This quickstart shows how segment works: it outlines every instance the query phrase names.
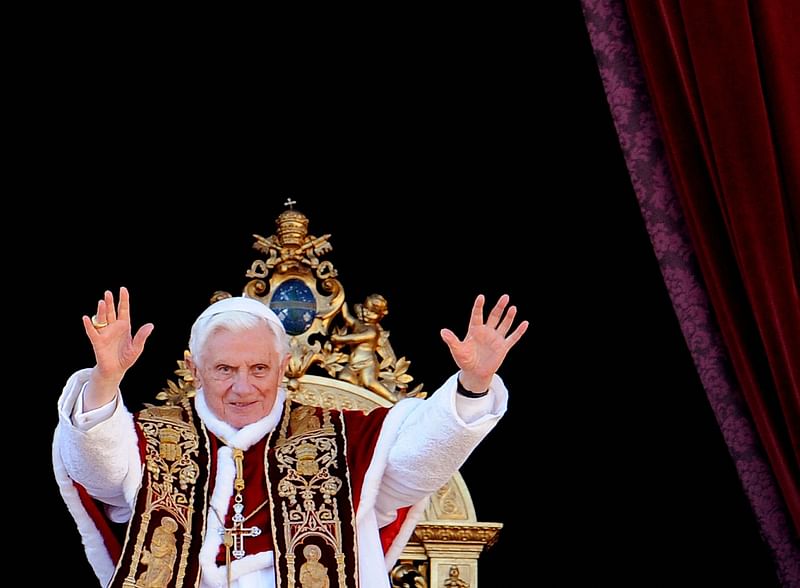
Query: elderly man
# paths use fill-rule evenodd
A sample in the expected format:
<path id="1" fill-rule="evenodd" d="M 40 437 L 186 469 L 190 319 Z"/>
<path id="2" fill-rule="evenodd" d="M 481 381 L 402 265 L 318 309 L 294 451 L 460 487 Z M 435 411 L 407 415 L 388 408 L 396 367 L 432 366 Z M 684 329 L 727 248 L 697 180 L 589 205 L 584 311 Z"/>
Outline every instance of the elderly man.
<path id="1" fill-rule="evenodd" d="M 148 408 L 133 416 L 124 406 L 118 389 L 125 373 L 137 361 L 154 326 L 146 323 L 132 336 L 128 291 L 121 288 L 118 308 L 110 291 L 98 302 L 96 316 L 82 320 L 94 350 L 97 366 L 74 373 L 59 400 L 59 422 L 54 441 L 54 464 L 61 491 L 82 535 L 88 558 L 101 584 L 113 586 L 231 586 L 239 588 L 277 586 L 297 586 L 305 553 L 320 554 L 316 567 L 327 570 L 331 585 L 370 588 L 389 585 L 387 569 L 399 554 L 422 513 L 426 499 L 453 475 L 479 441 L 492 429 L 506 409 L 507 391 L 495 372 L 529 325 L 524 321 L 512 331 L 516 310 L 503 295 L 485 319 L 483 296 L 477 296 L 463 341 L 446 329 L 440 333 L 460 370 L 427 400 L 411 399 L 368 413 L 314 409 L 287 402 L 281 382 L 289 357 L 287 336 L 278 318 L 261 302 L 247 298 L 229 298 L 213 304 L 199 316 L 191 330 L 189 366 L 199 392 L 178 416 Z"/>

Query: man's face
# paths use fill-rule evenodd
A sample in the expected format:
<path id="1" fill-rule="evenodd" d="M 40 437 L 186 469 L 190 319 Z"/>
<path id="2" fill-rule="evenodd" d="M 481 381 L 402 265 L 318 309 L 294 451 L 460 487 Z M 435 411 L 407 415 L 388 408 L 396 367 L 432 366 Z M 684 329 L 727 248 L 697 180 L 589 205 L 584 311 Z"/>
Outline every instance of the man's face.
<path id="1" fill-rule="evenodd" d="M 193 374 L 199 386 L 203 388 L 207 405 L 218 418 L 238 429 L 255 422 L 267 415 L 272 409 L 288 358 L 280 356 L 276 349 L 274 335 L 266 325 L 260 325 L 236 333 L 221 329 L 210 334 L 197 364 L 192 365 Z"/>

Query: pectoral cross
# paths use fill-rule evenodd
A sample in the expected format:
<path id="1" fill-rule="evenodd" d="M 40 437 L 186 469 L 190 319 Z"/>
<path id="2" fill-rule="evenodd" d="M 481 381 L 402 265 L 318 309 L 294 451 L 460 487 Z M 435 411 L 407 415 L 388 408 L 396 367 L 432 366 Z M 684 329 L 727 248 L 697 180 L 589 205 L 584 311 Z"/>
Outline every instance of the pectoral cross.
<path id="1" fill-rule="evenodd" d="M 242 450 L 237 448 L 232 448 L 232 456 L 234 460 L 236 471 L 236 477 L 234 481 L 234 489 L 236 493 L 233 506 L 235 513 L 232 518 L 233 527 L 220 529 L 227 552 L 231 552 L 236 559 L 241 559 L 245 556 L 244 543 L 244 537 L 255 537 L 261 534 L 261 529 L 255 526 L 248 528 L 243 527 L 247 519 L 243 515 L 244 506 L 242 492 L 245 486 L 243 475 L 243 464 L 244 454 Z M 251 513 L 247 518 L 252 516 L 266 504 L 265 502 Z"/>
<path id="2" fill-rule="evenodd" d="M 246 519 L 242 514 L 243 508 L 243 504 L 237 503 L 233 505 L 235 513 L 232 518 L 233 527 L 220 529 L 220 531 L 223 535 L 223 542 L 228 550 L 232 548 L 231 552 L 235 559 L 241 559 L 245 556 L 244 541 L 245 537 L 258 537 L 261 533 L 261 529 L 256 526 L 245 528 L 243 525 Z"/>

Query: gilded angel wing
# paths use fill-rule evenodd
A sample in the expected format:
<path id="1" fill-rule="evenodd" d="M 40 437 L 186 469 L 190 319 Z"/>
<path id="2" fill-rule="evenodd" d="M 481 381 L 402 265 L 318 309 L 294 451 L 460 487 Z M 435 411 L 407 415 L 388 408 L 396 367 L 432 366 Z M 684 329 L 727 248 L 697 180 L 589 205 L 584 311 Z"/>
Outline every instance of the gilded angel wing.
<path id="1" fill-rule="evenodd" d="M 380 331 L 380 335 L 378 339 L 376 351 L 382 359 L 381 364 L 381 368 L 392 366 L 396 363 L 397 359 L 394 351 L 389 341 L 389 331 L 385 330 L 379 326 Z"/>

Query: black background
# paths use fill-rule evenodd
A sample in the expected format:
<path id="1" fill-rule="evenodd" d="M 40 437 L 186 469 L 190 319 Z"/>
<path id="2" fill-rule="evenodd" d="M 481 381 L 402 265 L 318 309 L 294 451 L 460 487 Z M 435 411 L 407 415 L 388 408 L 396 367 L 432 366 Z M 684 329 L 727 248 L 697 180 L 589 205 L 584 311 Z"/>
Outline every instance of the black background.
<path id="1" fill-rule="evenodd" d="M 190 325 L 215 289 L 240 290 L 253 258 L 252 233 L 270 234 L 288 196 L 310 218 L 312 235 L 331 233 L 332 260 L 352 302 L 378 291 L 388 298 L 391 312 L 384 322 L 397 353 L 412 360 L 411 374 L 432 390 L 454 371 L 438 330 L 447 325 L 463 336 L 473 297 L 482 291 L 493 301 L 506 291 L 532 326 L 500 371 L 511 391 L 509 412 L 462 469 L 481 520 L 504 523 L 499 543 L 480 558 L 481 586 L 500 586 L 509 575 L 532 585 L 669 585 L 690 583 L 735 586 L 776 585 L 771 563 L 679 331 L 627 177 L 578 5 L 567 1 L 544 9 L 528 29 L 517 15 L 472 16 L 467 23 L 439 21 L 449 34 L 393 35 L 395 49 L 373 53 L 371 45 L 341 38 L 336 52 L 316 52 L 294 69 L 273 56 L 255 72 L 217 61 L 139 70 L 123 59 L 116 74 L 103 71 L 103 91 L 79 98 L 72 95 L 96 70 L 73 71 L 54 54 L 44 74 L 66 97 L 37 109 L 19 151 L 25 182 L 17 197 L 27 210 L 7 220 L 22 223 L 31 255 L 19 269 L 36 322 L 45 314 L 47 350 L 34 352 L 36 388 L 21 395 L 46 421 L 34 448 L 37 520 L 47 521 L 46 542 L 39 532 L 34 557 L 47 550 L 53 559 L 44 573 L 80 586 L 93 585 L 76 530 L 58 496 L 48 463 L 56 397 L 72 370 L 93 364 L 80 320 L 106 288 L 129 287 L 135 324 L 150 321 L 157 325 L 143 357 L 126 378 L 124 389 L 133 406 L 160 391 L 185 348 Z M 58 199 L 70 213 L 55 213 L 44 197 Z M 32 328 L 22 312 L 23 332 Z"/>

